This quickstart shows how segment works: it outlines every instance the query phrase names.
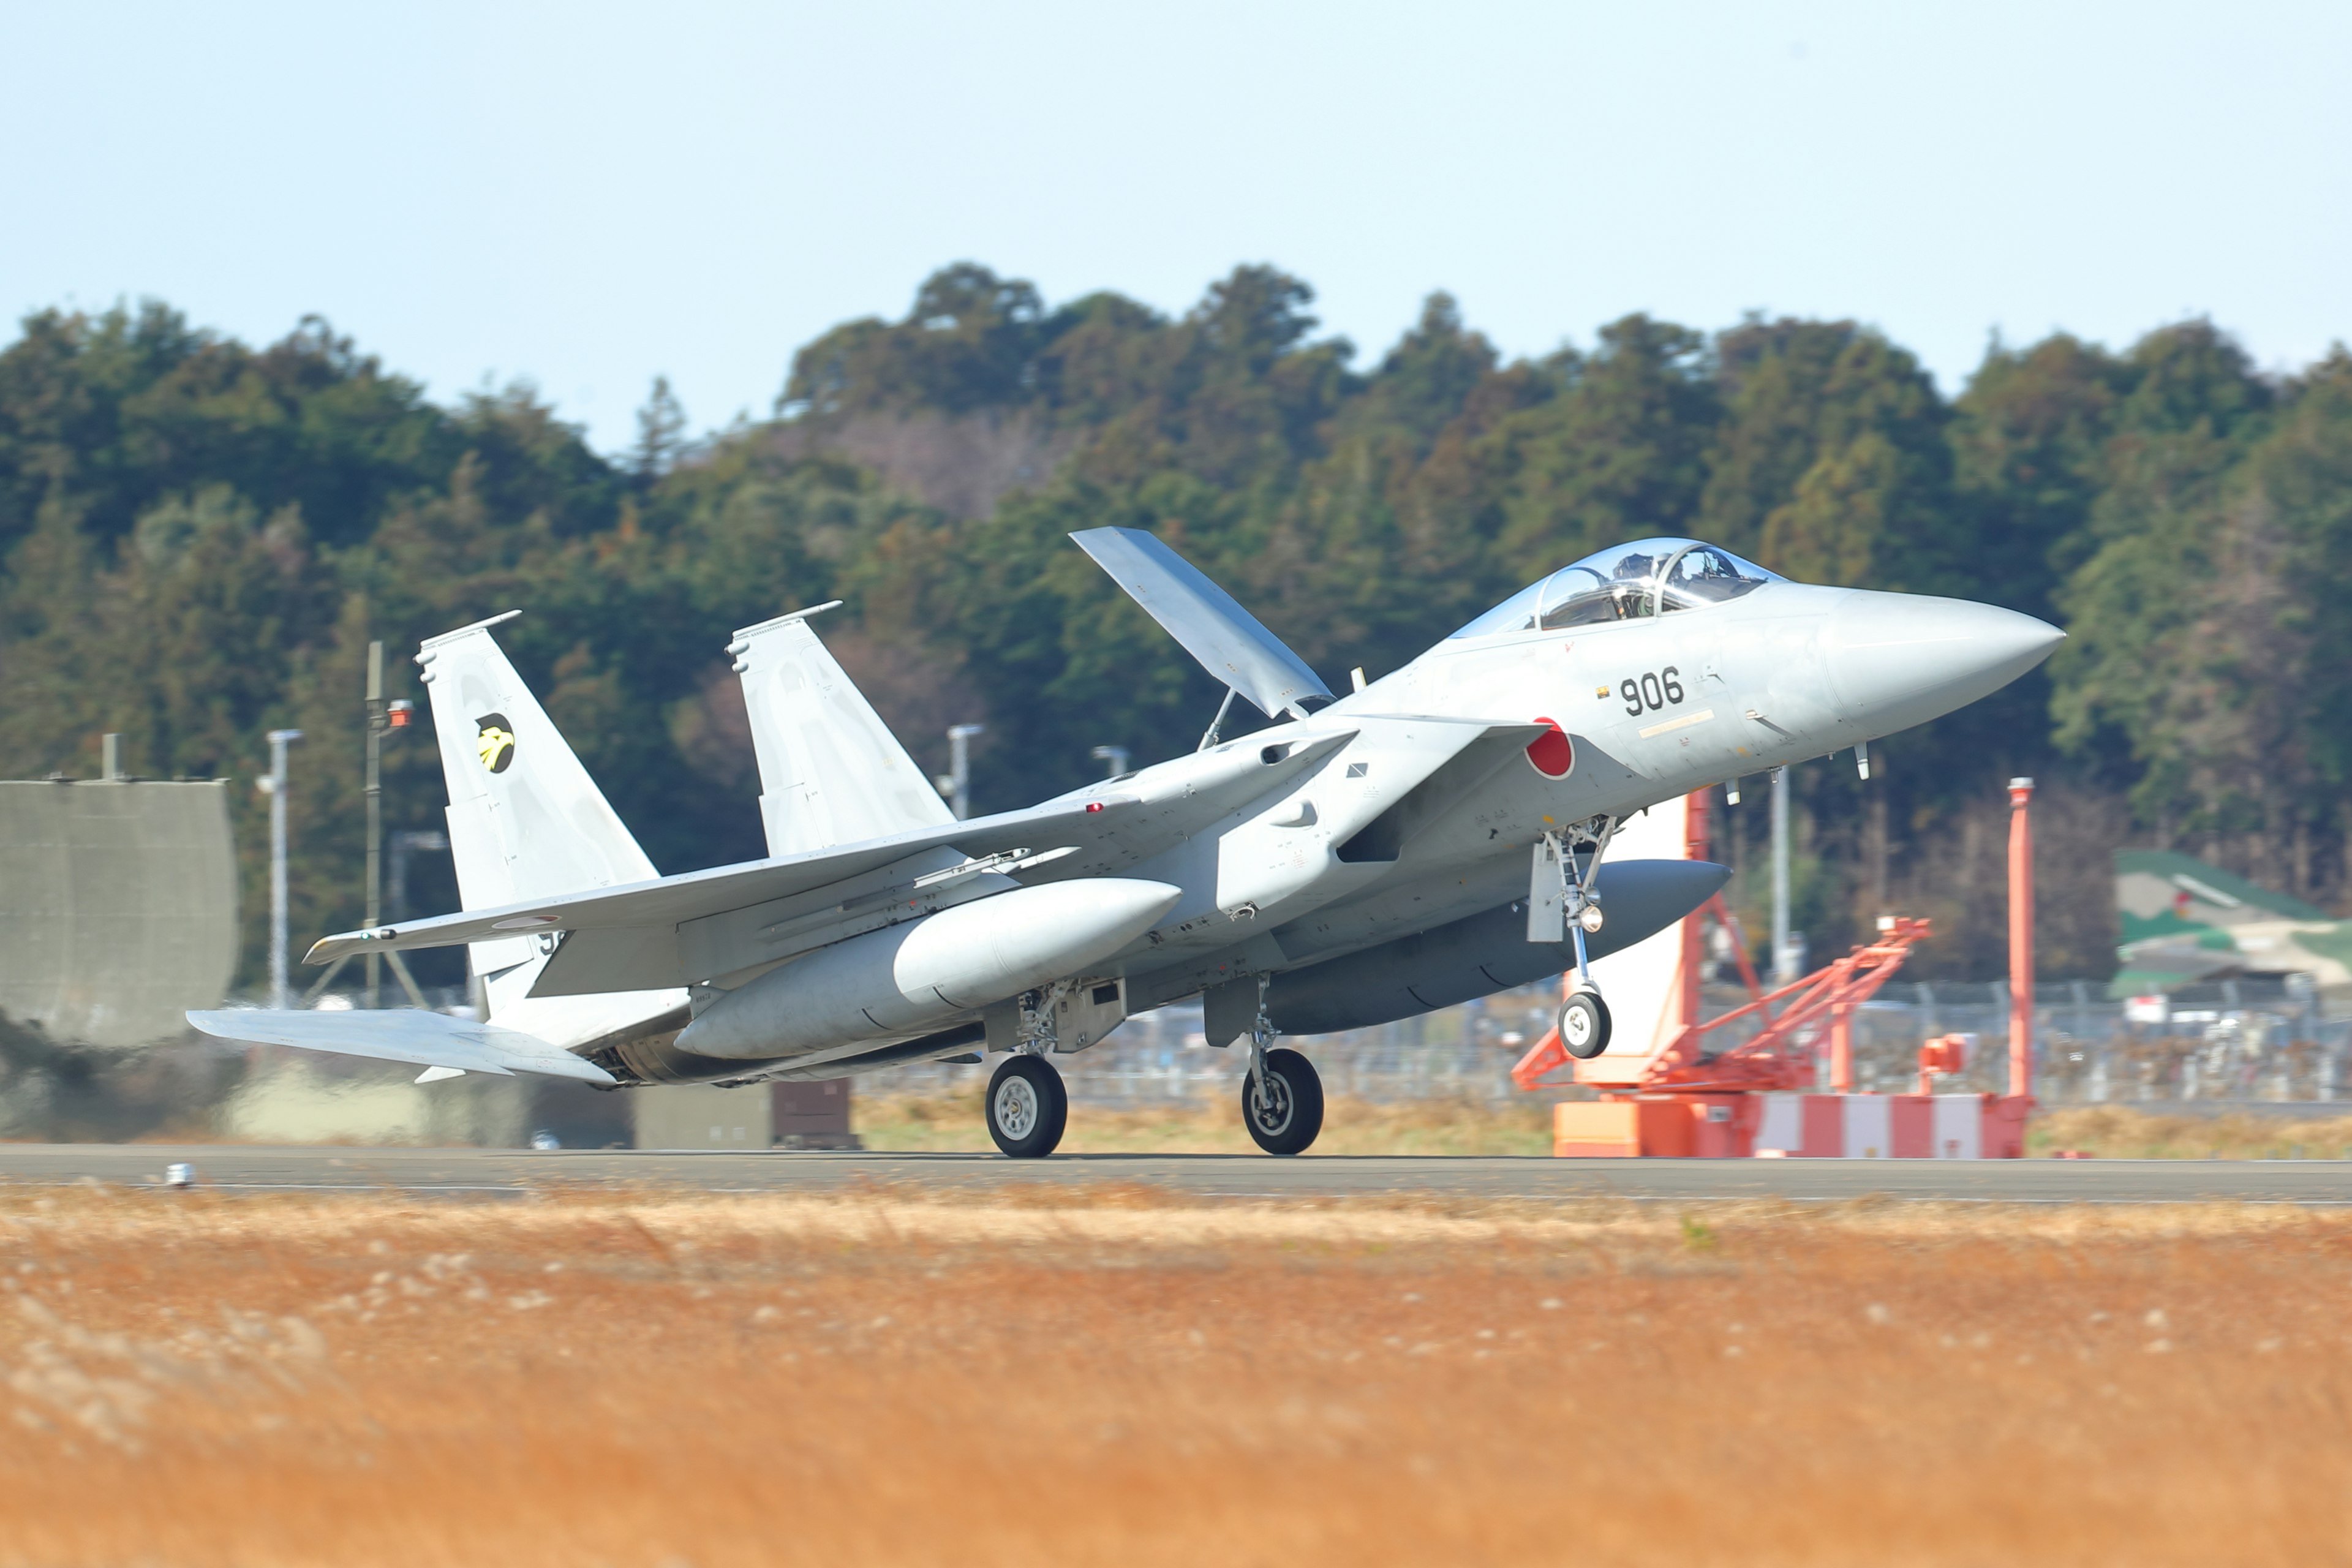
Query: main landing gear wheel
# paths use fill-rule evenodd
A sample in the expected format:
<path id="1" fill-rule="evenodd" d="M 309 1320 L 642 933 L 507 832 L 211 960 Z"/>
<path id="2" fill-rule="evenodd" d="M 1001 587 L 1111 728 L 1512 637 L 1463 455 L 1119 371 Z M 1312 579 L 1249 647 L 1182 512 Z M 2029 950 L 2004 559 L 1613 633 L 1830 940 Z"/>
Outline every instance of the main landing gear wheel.
<path id="1" fill-rule="evenodd" d="M 1318 1137 L 1323 1118 L 1324 1098 L 1318 1076 L 1309 1060 L 1297 1051 L 1276 1047 L 1265 1052 L 1265 1092 L 1259 1094 L 1255 1073 L 1245 1074 L 1241 1090 L 1244 1121 L 1254 1141 L 1267 1153 L 1285 1157 L 1304 1152 Z"/>
<path id="2" fill-rule="evenodd" d="M 1612 1027 L 1611 1016 L 1604 1001 L 1597 992 L 1577 991 L 1567 996 L 1560 1006 L 1556 1026 L 1560 1041 L 1568 1055 L 1578 1059 L 1591 1059 L 1603 1053 L 1610 1041 Z"/>
<path id="3" fill-rule="evenodd" d="M 991 1137 L 1003 1154 L 1015 1159 L 1045 1157 L 1055 1149 L 1066 1129 L 1068 1105 L 1066 1091 L 1059 1073 L 1045 1057 L 1024 1053 L 1009 1057 L 993 1074 L 986 1094 L 985 1113 Z"/>

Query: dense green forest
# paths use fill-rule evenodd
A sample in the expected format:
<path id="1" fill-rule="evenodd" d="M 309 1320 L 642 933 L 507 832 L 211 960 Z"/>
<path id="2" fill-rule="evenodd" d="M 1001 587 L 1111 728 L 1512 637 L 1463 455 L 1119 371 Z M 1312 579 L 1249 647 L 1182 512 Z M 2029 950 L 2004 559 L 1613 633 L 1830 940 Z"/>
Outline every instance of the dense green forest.
<path id="1" fill-rule="evenodd" d="M 1269 267 L 1241 267 L 1174 319 L 1108 292 L 1050 307 L 1033 287 L 967 263 L 926 280 L 903 320 L 848 322 L 792 354 L 772 419 L 689 441 L 684 412 L 657 383 L 628 453 L 602 456 L 526 385 L 444 405 L 315 319 L 260 350 L 198 328 L 164 305 L 27 316 L 0 361 L 0 776 L 95 773 L 102 731 L 121 731 L 133 773 L 249 778 L 264 771 L 267 729 L 296 726 L 294 925 L 300 940 L 360 920 L 362 668 L 372 636 L 405 655 L 423 636 L 512 606 L 526 611 L 500 637 L 665 872 L 760 854 L 756 774 L 723 644 L 737 626 L 837 596 L 825 637 L 923 763 L 941 767 L 948 723 L 985 722 L 973 795 L 981 810 L 1019 805 L 1089 776 L 1105 742 L 1155 759 L 1190 747 L 1220 693 L 1064 536 L 1106 522 L 1153 529 L 1220 580 L 1339 687 L 1349 666 L 1390 669 L 1517 585 L 1592 548 L 1652 533 L 1695 533 L 1800 579 L 1971 596 L 2055 619 L 2072 639 L 2049 668 L 1969 710 L 1874 748 L 1877 779 L 1862 784 L 1844 758 L 1800 769 L 1799 921 L 1821 952 L 1889 909 L 1938 916 L 1945 934 L 1913 962 L 1929 976 L 2000 972 L 2004 780 L 2040 777 L 2044 973 L 2102 976 L 2113 967 L 2107 851 L 2123 841 L 2178 846 L 2324 905 L 2352 908 L 2352 740 L 2343 723 L 2352 653 L 2352 355 L 2273 375 L 2206 321 L 2161 326 L 2120 353 L 2061 334 L 2021 348 L 1998 343 L 1952 399 L 1899 344 L 1856 322 L 1750 318 L 1714 333 L 1633 315 L 1542 360 L 1506 361 L 1443 294 L 1377 363 L 1318 331 L 1308 286 Z M 389 748 L 390 825 L 436 826 L 444 795 L 428 740 Z M 253 975 L 267 911 L 262 799 L 235 790 Z M 1721 852 L 1744 865 L 1761 848 L 1763 813 L 1732 811 Z M 403 658 L 394 694 L 421 696 Z M 446 868 L 416 901 L 448 898 Z"/>

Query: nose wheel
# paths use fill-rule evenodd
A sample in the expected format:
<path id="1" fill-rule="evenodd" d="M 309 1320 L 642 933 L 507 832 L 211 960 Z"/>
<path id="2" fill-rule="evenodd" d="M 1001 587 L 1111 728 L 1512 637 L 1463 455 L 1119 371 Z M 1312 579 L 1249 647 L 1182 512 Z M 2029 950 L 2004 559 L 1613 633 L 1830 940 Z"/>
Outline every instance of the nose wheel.
<path id="1" fill-rule="evenodd" d="M 1598 991 L 1580 990 L 1570 992 L 1562 1001 L 1556 1022 L 1559 1039 L 1568 1055 L 1580 1060 L 1595 1058 L 1607 1048 L 1612 1034 L 1612 1020 L 1608 1007 Z"/>
<path id="2" fill-rule="evenodd" d="M 1255 1142 L 1266 1153 L 1281 1156 L 1295 1155 L 1307 1149 L 1318 1135 L 1323 1118 L 1324 1099 L 1318 1075 L 1309 1060 L 1295 1049 L 1276 1048 L 1265 1049 L 1243 1083 L 1241 1098 L 1244 1122 Z"/>
<path id="3" fill-rule="evenodd" d="M 1066 1090 L 1059 1073 L 1045 1057 L 1023 1052 L 1006 1058 L 991 1079 L 983 1107 L 990 1134 L 1002 1152 L 1012 1159 L 1042 1158 L 1055 1150 L 1066 1128 L 1068 1104 Z"/>

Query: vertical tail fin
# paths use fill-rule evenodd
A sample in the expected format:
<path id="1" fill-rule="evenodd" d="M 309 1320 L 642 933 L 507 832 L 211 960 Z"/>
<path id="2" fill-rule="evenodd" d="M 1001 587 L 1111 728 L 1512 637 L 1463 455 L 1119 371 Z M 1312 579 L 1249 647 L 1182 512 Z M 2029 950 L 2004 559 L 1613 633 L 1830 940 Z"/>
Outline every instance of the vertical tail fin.
<path id="1" fill-rule="evenodd" d="M 488 632 L 517 611 L 425 640 L 417 656 L 428 690 L 449 799 L 448 831 L 463 909 L 471 910 L 559 894 L 654 879 L 656 870 Z M 472 972 L 487 981 L 494 1016 L 523 999 L 553 948 L 551 939 L 525 935 L 469 946 Z"/>
<path id="2" fill-rule="evenodd" d="M 771 856 L 782 857 L 950 823 L 953 815 L 899 742 L 806 624 L 806 617 L 831 605 L 787 615 L 737 632 L 729 647 L 742 684 L 762 786 L 761 807 Z"/>

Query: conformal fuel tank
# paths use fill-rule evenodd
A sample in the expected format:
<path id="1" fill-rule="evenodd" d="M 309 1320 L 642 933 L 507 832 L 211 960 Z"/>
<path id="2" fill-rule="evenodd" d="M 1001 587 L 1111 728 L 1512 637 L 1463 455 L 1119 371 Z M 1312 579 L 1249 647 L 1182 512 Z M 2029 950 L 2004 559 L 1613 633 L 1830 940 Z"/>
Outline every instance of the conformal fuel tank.
<path id="1" fill-rule="evenodd" d="M 856 1041 L 912 1034 L 1082 970 L 1146 933 L 1180 899 L 1181 889 L 1153 880 L 1092 878 L 1012 890 L 835 944 L 761 975 L 713 1004 L 677 1037 L 678 1049 L 727 1059 L 772 1059 Z"/>

